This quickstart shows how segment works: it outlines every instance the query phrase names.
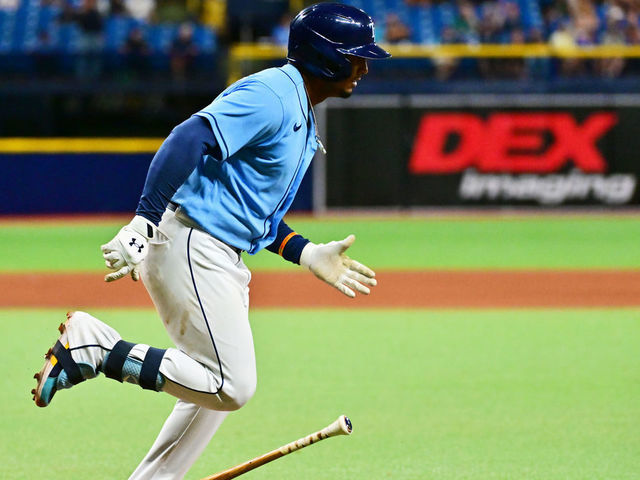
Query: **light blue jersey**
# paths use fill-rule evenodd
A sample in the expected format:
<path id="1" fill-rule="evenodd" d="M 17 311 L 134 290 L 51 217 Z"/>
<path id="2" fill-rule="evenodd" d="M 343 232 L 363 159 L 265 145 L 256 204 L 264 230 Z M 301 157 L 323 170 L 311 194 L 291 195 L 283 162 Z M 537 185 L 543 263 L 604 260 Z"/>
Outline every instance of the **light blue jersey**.
<path id="1" fill-rule="evenodd" d="M 208 106 L 196 114 L 208 120 L 222 152 L 222 160 L 205 154 L 188 179 L 178 190 L 172 200 L 180 205 L 187 215 L 211 235 L 228 244 L 253 254 L 272 243 L 276 236 L 278 225 L 290 206 L 318 146 L 315 134 L 315 127 L 302 77 L 292 64 L 268 69 L 242 79 L 226 89 Z"/>

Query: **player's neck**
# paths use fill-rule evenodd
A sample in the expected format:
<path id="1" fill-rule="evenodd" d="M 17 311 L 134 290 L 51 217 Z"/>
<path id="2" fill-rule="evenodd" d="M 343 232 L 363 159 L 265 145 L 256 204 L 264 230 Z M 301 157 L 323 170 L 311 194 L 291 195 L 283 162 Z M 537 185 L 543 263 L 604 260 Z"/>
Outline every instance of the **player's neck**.
<path id="1" fill-rule="evenodd" d="M 329 97 L 329 93 L 326 88 L 326 81 L 317 78 L 306 74 L 307 73 L 302 72 L 302 76 L 304 81 L 308 96 L 312 106 L 314 106 L 320 103 Z"/>

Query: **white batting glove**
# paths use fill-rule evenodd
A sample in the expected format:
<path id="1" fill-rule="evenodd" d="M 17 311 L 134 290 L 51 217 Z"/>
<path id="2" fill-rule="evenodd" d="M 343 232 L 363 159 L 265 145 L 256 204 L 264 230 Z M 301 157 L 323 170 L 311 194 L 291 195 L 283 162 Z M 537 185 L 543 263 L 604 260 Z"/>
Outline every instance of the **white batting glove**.
<path id="1" fill-rule="evenodd" d="M 139 280 L 139 266 L 146 256 L 148 252 L 148 247 L 149 239 L 153 237 L 156 226 L 142 216 L 136 215 L 132 221 L 127 225 L 121 228 L 117 235 L 109 242 L 101 247 L 106 266 L 115 272 L 108 274 L 104 278 L 106 282 L 112 282 L 130 274 L 134 281 Z"/>
<path id="2" fill-rule="evenodd" d="M 374 286 L 378 283 L 375 278 L 375 272 L 364 265 L 348 257 L 344 253 L 355 241 L 355 235 L 350 235 L 342 241 L 333 241 L 327 244 L 320 244 L 308 243 L 301 252 L 300 265 L 306 267 L 319 278 L 334 287 L 347 296 L 352 298 L 356 296 L 355 291 L 364 294 L 370 294 L 369 286 Z"/>

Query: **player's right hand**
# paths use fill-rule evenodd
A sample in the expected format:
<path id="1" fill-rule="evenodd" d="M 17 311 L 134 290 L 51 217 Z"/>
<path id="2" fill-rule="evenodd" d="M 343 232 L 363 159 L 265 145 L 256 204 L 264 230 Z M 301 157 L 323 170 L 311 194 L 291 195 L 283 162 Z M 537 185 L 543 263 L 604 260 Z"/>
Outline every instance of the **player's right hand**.
<path id="1" fill-rule="evenodd" d="M 105 265 L 114 272 L 106 275 L 104 279 L 107 282 L 115 281 L 129 274 L 135 282 L 139 279 L 139 266 L 146 256 L 148 251 L 149 238 L 153 237 L 154 226 L 142 216 L 135 216 L 133 220 L 127 225 L 121 228 L 117 235 L 109 242 L 101 246 L 101 250 L 105 261 Z"/>

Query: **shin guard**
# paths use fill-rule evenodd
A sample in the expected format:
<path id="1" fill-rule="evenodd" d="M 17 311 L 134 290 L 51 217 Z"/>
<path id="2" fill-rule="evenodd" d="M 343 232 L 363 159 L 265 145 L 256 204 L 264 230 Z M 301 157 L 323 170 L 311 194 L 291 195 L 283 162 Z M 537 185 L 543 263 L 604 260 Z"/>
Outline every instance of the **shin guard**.
<path id="1" fill-rule="evenodd" d="M 116 343 L 111 351 L 105 357 L 102 369 L 105 375 L 122 383 L 124 381 L 140 385 L 144 389 L 161 391 L 165 381 L 163 375 L 159 372 L 160 366 L 166 350 L 149 347 L 143 361 L 130 357 L 129 354 L 136 344 L 121 340 Z"/>

